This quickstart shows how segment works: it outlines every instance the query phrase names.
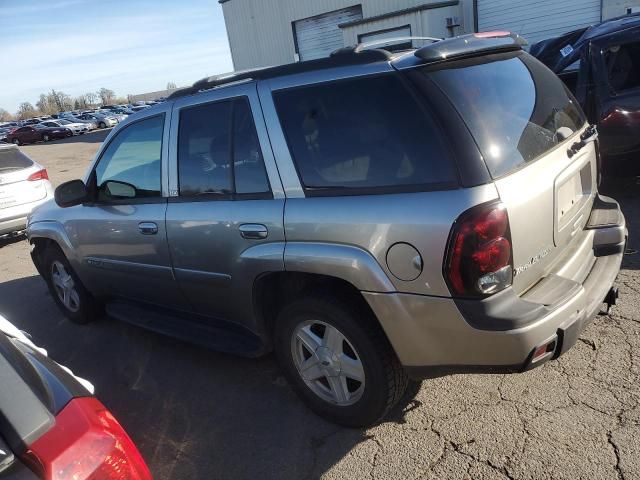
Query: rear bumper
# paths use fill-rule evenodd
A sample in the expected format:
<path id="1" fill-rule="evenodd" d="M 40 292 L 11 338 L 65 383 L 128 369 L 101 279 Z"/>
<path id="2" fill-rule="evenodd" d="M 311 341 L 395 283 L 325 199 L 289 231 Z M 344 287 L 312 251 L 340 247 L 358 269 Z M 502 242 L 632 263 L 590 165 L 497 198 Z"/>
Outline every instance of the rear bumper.
<path id="1" fill-rule="evenodd" d="M 0 236 L 6 235 L 21 231 L 26 229 L 28 216 L 32 211 L 33 209 L 49 200 L 53 196 L 52 187 L 48 185 L 45 187 L 47 192 L 45 197 L 37 201 L 0 210 Z"/>
<path id="2" fill-rule="evenodd" d="M 538 365 L 551 358 L 556 358 L 574 345 L 583 330 L 599 311 L 605 298 L 611 289 L 621 265 L 626 233 L 624 218 L 621 213 L 617 217 L 619 223 L 612 225 L 592 225 L 585 241 L 594 242 L 590 255 L 584 259 L 593 265 L 581 284 L 554 274 L 540 281 L 541 286 L 535 295 L 518 297 L 510 288 L 483 301 L 458 301 L 451 298 L 432 297 L 410 294 L 363 293 L 384 329 L 400 360 L 411 376 L 421 378 L 450 373 L 458 373 L 474 371 L 493 372 L 521 371 Z M 554 349 L 535 363 L 531 362 L 535 348 L 554 341 Z M 622 246 L 618 245 L 622 234 Z M 605 239 L 612 243 L 600 243 Z M 610 254 L 602 254 L 608 249 Z"/>

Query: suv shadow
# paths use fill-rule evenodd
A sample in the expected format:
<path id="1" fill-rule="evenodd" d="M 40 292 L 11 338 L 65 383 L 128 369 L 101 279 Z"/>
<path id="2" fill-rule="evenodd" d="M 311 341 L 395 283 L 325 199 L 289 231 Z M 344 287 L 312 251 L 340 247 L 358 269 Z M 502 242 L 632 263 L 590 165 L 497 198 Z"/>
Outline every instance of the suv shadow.
<path id="1" fill-rule="evenodd" d="M 0 283 L 0 312 L 20 328 L 33 335 L 34 342 L 47 350 L 52 357 L 71 368 L 76 374 L 91 381 L 104 404 L 118 417 L 139 448 L 157 479 L 184 478 L 265 478 L 284 479 L 317 478 L 349 453 L 354 447 L 370 438 L 364 429 L 345 429 L 325 421 L 307 409 L 286 383 L 272 355 L 255 360 L 213 352 L 107 318 L 94 323 L 88 328 L 69 323 L 55 306 L 41 278 L 33 276 Z M 389 415 L 387 421 L 403 423 L 405 413 L 419 406 L 413 399 L 421 384 L 413 383 L 405 396 Z"/>

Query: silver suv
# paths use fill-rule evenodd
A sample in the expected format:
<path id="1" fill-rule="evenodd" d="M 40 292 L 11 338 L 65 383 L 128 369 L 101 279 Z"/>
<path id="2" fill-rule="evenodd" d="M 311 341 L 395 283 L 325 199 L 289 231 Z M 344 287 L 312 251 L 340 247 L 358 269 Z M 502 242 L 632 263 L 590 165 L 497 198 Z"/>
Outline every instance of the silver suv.
<path id="1" fill-rule="evenodd" d="M 614 284 L 628 233 L 617 202 L 598 194 L 597 132 L 586 123 L 582 110 L 557 76 L 522 50 L 522 39 L 510 34 L 465 35 L 404 52 L 351 49 L 337 51 L 331 58 L 207 79 L 122 122 L 107 138 L 85 178 L 58 186 L 55 202 L 42 206 L 31 216 L 28 229 L 34 263 L 47 282 L 56 302 L 71 320 L 84 324 L 105 310 L 113 317 L 220 350 L 254 357 L 273 350 L 290 384 L 314 411 L 342 425 L 366 425 L 381 419 L 401 396 L 409 379 L 466 371 L 525 371 L 569 350 L 604 302 L 615 303 Z"/>

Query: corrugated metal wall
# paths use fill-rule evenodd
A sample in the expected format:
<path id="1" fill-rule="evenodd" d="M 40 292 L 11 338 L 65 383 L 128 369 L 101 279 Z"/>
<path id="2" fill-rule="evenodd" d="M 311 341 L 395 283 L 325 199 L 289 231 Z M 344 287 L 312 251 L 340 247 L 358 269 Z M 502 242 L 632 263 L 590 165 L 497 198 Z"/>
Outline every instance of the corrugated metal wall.
<path id="1" fill-rule="evenodd" d="M 599 22 L 601 13 L 601 5 L 600 0 L 539 0 L 535 1 L 525 0 L 478 0 L 478 31 L 507 30 L 515 32 L 526 38 L 530 44 Z"/>
<path id="2" fill-rule="evenodd" d="M 607 19 L 624 15 L 626 14 L 626 8 L 633 7 L 640 8 L 640 0 L 603 0 L 603 19 Z"/>
<path id="3" fill-rule="evenodd" d="M 238 70 L 293 62 L 295 51 L 292 22 L 328 12 L 362 4 L 363 16 L 367 18 L 429 3 L 436 3 L 440 0 L 268 0 L 226 0 L 222 5 L 235 69 Z M 461 0 L 461 4 L 465 4 L 466 11 L 470 11 L 472 0 Z M 396 21 L 391 26 L 400 25 Z"/>

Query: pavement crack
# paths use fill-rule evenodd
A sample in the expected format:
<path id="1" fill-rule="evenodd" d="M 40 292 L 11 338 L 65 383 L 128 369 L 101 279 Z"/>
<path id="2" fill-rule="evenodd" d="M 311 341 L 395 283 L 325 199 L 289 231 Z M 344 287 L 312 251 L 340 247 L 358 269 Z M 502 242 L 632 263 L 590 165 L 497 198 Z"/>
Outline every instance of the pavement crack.
<path id="1" fill-rule="evenodd" d="M 625 480 L 624 474 L 620 466 L 620 455 L 619 448 L 613 440 L 612 436 L 612 432 L 608 432 L 607 439 L 609 444 L 612 448 L 615 455 L 616 459 L 615 469 L 617 473 L 617 478 L 620 480 Z"/>
<path id="2" fill-rule="evenodd" d="M 580 337 L 578 340 L 583 343 L 589 346 L 594 351 L 598 350 L 594 340 Z"/>

